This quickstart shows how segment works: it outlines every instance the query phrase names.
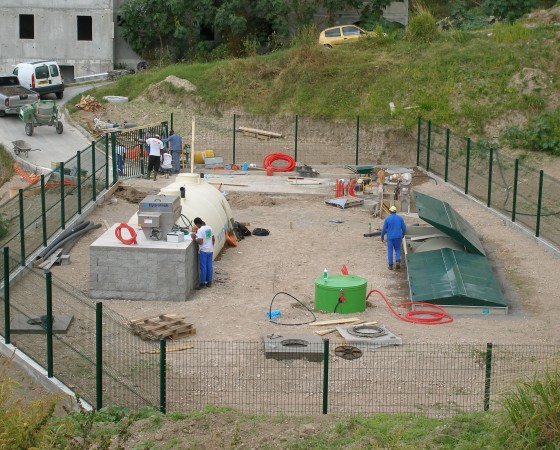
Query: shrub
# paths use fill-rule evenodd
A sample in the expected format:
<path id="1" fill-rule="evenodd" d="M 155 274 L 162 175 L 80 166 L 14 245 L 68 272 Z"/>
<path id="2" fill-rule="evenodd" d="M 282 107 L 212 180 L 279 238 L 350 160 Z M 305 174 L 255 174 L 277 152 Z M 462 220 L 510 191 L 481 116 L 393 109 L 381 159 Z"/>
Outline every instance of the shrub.
<path id="1" fill-rule="evenodd" d="M 525 128 L 517 127 L 510 127 L 503 133 L 502 137 L 509 145 L 529 150 L 538 151 L 554 155 L 560 155 L 560 109 L 553 112 L 547 112 L 539 115 L 528 123 Z"/>
<path id="2" fill-rule="evenodd" d="M 46 396 L 38 400 L 32 401 L 24 405 L 21 400 L 12 400 L 13 389 L 15 382 L 5 379 L 0 382 L 0 447 L 8 449 L 27 448 L 39 446 L 49 434 L 48 423 L 53 416 L 58 399 L 53 396 Z"/>
<path id="3" fill-rule="evenodd" d="M 514 21 L 530 11 L 539 5 L 539 0 L 484 0 L 481 4 L 482 9 L 486 11 L 490 15 L 496 16 L 500 20 Z"/>
<path id="4" fill-rule="evenodd" d="M 432 42 L 439 34 L 437 23 L 433 15 L 429 9 L 420 2 L 416 2 L 413 7 L 417 13 L 410 19 L 406 33 L 406 36 L 409 40 L 421 42 Z"/>
<path id="5" fill-rule="evenodd" d="M 309 24 L 311 25 L 306 25 L 299 29 L 295 36 L 293 38 L 291 42 L 292 47 L 301 48 L 308 48 L 317 45 L 318 37 L 318 32 L 317 28 L 315 24 Z"/>
<path id="6" fill-rule="evenodd" d="M 505 441 L 514 447 L 529 448 L 556 448 L 560 439 L 560 373 L 556 372 L 546 372 L 542 378 L 536 378 L 531 381 L 519 383 L 515 391 L 504 396 L 502 403 L 505 415 L 503 424 L 506 431 Z"/>

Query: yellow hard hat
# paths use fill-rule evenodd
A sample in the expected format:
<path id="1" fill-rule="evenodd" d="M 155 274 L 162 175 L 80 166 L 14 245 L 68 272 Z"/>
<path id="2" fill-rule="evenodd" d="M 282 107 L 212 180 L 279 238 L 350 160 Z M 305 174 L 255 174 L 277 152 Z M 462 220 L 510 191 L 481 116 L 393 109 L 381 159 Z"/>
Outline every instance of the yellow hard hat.
<path id="1" fill-rule="evenodd" d="M 389 209 L 390 212 L 396 212 L 397 210 L 398 209 L 394 206 L 391 206 Z"/>

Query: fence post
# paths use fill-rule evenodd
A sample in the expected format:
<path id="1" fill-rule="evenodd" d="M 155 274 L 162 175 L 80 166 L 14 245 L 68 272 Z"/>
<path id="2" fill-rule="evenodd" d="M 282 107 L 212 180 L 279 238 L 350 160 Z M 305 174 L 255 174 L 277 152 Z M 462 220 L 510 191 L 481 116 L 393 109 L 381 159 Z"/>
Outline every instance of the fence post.
<path id="1" fill-rule="evenodd" d="M 10 295 L 9 290 L 10 284 L 9 275 L 10 277 L 9 260 L 9 247 L 5 246 L 3 250 L 3 260 L 4 268 L 3 272 L 4 282 L 4 330 L 5 328 L 4 336 L 6 345 L 11 343 L 10 330 Z"/>
<path id="2" fill-rule="evenodd" d="M 102 336 L 102 303 L 97 301 L 96 306 L 96 410 L 100 410 L 103 406 L 103 359 Z"/>
<path id="3" fill-rule="evenodd" d="M 81 151 L 77 151 L 77 155 L 76 153 L 77 159 L 77 210 L 79 215 L 81 215 L 81 181 L 82 177 L 81 162 Z"/>
<path id="4" fill-rule="evenodd" d="M 323 396 L 322 413 L 327 415 L 328 411 L 328 394 L 329 362 L 329 341 L 327 338 L 324 342 L 323 361 Z"/>
<path id="5" fill-rule="evenodd" d="M 429 120 L 428 123 L 428 128 L 427 147 L 427 152 L 426 167 L 426 171 L 429 172 L 430 168 L 430 160 L 431 140 L 431 120 Z"/>
<path id="6" fill-rule="evenodd" d="M 493 154 L 494 150 L 493 146 L 490 147 L 489 162 L 489 167 L 488 186 L 487 203 L 487 207 L 490 208 L 491 206 L 492 180 L 493 170 Z"/>
<path id="7" fill-rule="evenodd" d="M 421 117 L 419 114 L 418 118 L 417 133 L 417 149 L 416 166 L 420 166 L 420 157 L 421 137 Z"/>
<path id="8" fill-rule="evenodd" d="M 46 211 L 45 188 L 45 179 L 44 175 L 41 175 L 40 180 L 40 185 L 41 207 L 42 229 L 42 234 L 43 246 L 46 247 L 47 245 L 47 239 L 46 216 Z"/>
<path id="9" fill-rule="evenodd" d="M 486 366 L 485 375 L 485 382 L 484 405 L 484 411 L 489 411 L 490 401 L 491 375 L 492 369 L 492 343 L 487 343 L 485 368 Z"/>
<path id="10" fill-rule="evenodd" d="M 65 183 L 64 176 L 64 162 L 60 162 L 59 164 L 60 174 L 60 191 L 61 199 L 60 197 L 61 211 L 61 229 L 64 230 L 65 228 L 65 196 L 64 181 Z"/>
<path id="11" fill-rule="evenodd" d="M 361 116 L 357 115 L 356 126 L 356 145 L 355 160 L 355 164 L 358 165 L 359 155 L 359 142 L 360 122 L 360 117 Z"/>
<path id="12" fill-rule="evenodd" d="M 142 176 L 143 174 L 144 176 L 144 168 L 145 164 L 144 159 L 144 148 L 145 144 L 141 142 L 143 139 L 143 130 L 141 129 L 139 130 L 138 131 L 139 151 L 140 172 Z"/>
<path id="13" fill-rule="evenodd" d="M 297 163 L 298 142 L 298 125 L 299 119 L 298 121 L 298 116 L 296 113 L 295 120 L 295 130 L 294 155 L 294 159 Z"/>
<path id="14" fill-rule="evenodd" d="M 518 175 L 519 165 L 519 161 L 517 158 L 515 161 L 514 177 L 513 196 L 512 217 L 512 222 L 515 222 L 516 217 L 516 209 L 517 195 Z"/>
<path id="15" fill-rule="evenodd" d="M 92 149 L 92 201 L 95 202 L 96 200 L 96 146 L 95 141 L 92 141 L 91 147 Z"/>
<path id="16" fill-rule="evenodd" d="M 52 275 L 50 271 L 46 271 L 46 316 L 47 322 L 46 326 L 47 342 L 47 374 L 48 378 L 53 378 L 53 335 L 52 324 L 53 320 L 52 307 Z"/>
<path id="17" fill-rule="evenodd" d="M 542 204 L 543 183 L 544 181 L 544 171 L 540 170 L 539 184 L 538 199 L 537 219 L 536 228 L 536 237 L 540 237 L 540 226 L 541 222 Z"/>
<path id="18" fill-rule="evenodd" d="M 447 128 L 446 133 L 446 143 L 445 162 L 445 166 L 444 181 L 447 182 L 448 180 L 449 158 L 450 142 L 450 130 L 451 129 Z"/>
<path id="19" fill-rule="evenodd" d="M 470 161 L 471 139 L 467 137 L 467 148 L 466 163 L 465 184 L 465 194 L 468 194 L 469 186 Z"/>
<path id="20" fill-rule="evenodd" d="M 118 171 L 117 167 L 116 148 L 116 134 L 115 132 L 111 132 L 111 148 L 112 170 L 112 185 L 116 184 L 118 181 Z"/>
<path id="21" fill-rule="evenodd" d="M 173 130 L 174 128 L 173 112 L 171 112 L 170 115 L 170 129 Z"/>
<path id="22" fill-rule="evenodd" d="M 20 262 L 21 266 L 25 266 L 25 235 L 24 230 L 25 232 L 24 213 L 24 204 L 23 189 L 19 189 L 19 215 L 20 247 L 20 251 L 21 255 Z"/>
<path id="23" fill-rule="evenodd" d="M 235 164 L 236 158 L 236 113 L 234 113 L 233 116 L 233 122 L 232 151 L 233 155 L 232 156 L 232 164 Z"/>
<path id="24" fill-rule="evenodd" d="M 105 133 L 105 189 L 108 190 L 109 188 L 109 135 Z"/>
<path id="25" fill-rule="evenodd" d="M 161 338 L 160 343 L 160 412 L 164 414 L 166 413 L 166 340 Z"/>

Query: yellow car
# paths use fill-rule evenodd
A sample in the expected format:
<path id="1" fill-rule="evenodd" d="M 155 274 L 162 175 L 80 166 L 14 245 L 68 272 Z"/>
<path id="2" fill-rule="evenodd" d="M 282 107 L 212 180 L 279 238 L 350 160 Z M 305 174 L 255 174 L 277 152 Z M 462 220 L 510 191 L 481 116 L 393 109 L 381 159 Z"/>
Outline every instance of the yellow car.
<path id="1" fill-rule="evenodd" d="M 332 48 L 345 43 L 354 42 L 359 39 L 359 38 L 368 34 L 376 34 L 373 32 L 369 32 L 355 25 L 341 25 L 328 28 L 322 31 L 319 36 L 319 44 L 328 48 Z"/>

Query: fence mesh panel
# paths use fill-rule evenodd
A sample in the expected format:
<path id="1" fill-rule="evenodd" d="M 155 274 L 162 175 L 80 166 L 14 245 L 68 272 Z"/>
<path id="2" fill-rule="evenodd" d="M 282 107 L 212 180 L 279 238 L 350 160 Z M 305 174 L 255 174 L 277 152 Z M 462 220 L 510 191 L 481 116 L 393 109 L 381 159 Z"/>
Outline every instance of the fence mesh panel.
<path id="1" fill-rule="evenodd" d="M 518 160 L 517 183 L 517 195 L 514 197 L 516 160 L 503 155 L 494 144 L 491 184 L 490 193 L 488 188 L 490 169 L 490 144 L 483 142 L 476 142 L 450 133 L 448 150 L 445 134 L 446 130 L 419 119 L 419 137 L 417 158 L 421 166 L 445 179 L 446 152 L 448 153 L 447 164 L 447 181 L 464 191 L 468 186 L 468 194 L 486 204 L 490 194 L 490 206 L 512 219 L 515 208 L 515 221 L 536 233 L 537 229 L 540 175 L 539 171 Z M 560 182 L 544 173 L 543 180 L 539 236 L 558 247 L 560 240 Z M 468 165 L 468 181 L 467 177 L 467 163 Z"/>

